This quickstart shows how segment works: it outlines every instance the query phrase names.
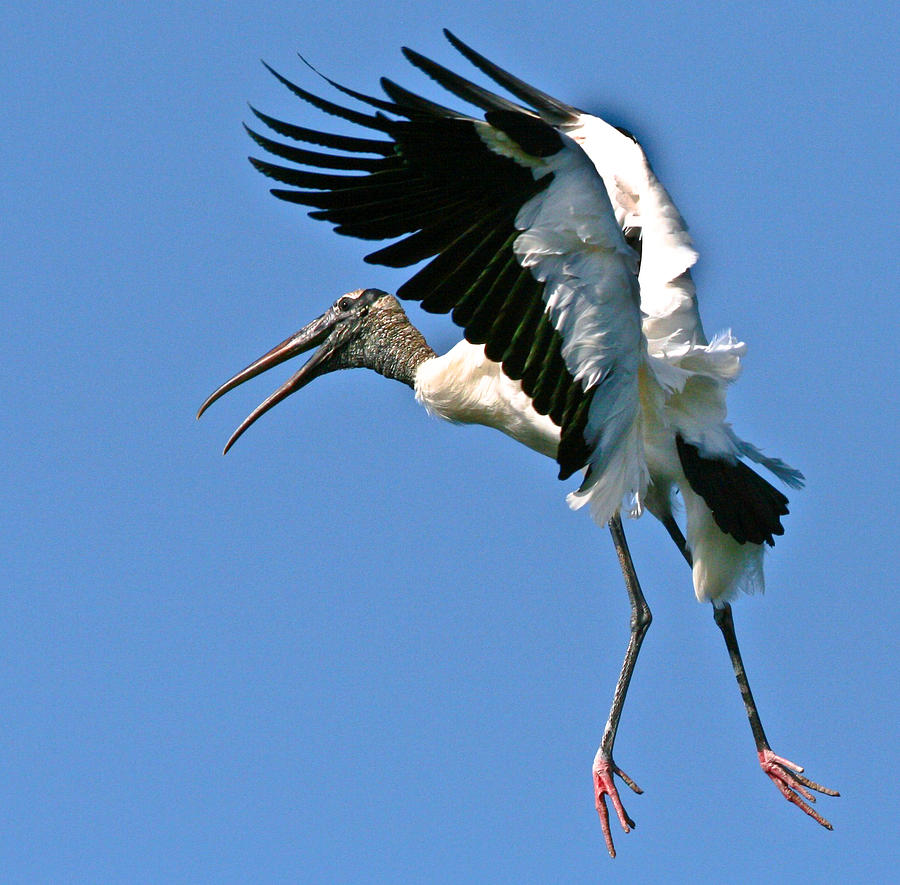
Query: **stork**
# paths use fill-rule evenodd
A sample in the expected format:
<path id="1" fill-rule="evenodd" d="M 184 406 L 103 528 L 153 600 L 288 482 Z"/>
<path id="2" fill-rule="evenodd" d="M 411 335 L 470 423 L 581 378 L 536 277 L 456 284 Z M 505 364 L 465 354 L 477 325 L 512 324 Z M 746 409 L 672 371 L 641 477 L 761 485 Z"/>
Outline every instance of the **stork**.
<path id="1" fill-rule="evenodd" d="M 596 522 L 610 529 L 631 604 L 630 638 L 593 770 L 595 802 L 609 854 L 615 856 L 606 800 L 610 801 L 625 833 L 634 827 L 617 791 L 616 775 L 637 794 L 642 790 L 614 762 L 613 749 L 624 700 L 651 616 L 628 549 L 620 515 L 623 508 L 635 518 L 646 509 L 660 520 L 691 568 L 696 599 L 712 604 L 745 705 L 761 768 L 785 797 L 824 827 L 833 828 L 813 807 L 813 790 L 833 797 L 839 794 L 805 777 L 802 768 L 770 750 L 741 659 L 729 601 L 738 593 L 763 589 L 763 551 L 782 531 L 788 498 L 744 462 L 760 464 L 793 489 L 804 485 L 801 473 L 738 437 L 726 420 L 726 387 L 737 377 L 746 345 L 727 332 L 707 339 L 700 320 L 691 270 L 698 257 L 683 220 L 632 134 L 549 96 L 499 67 L 445 30 L 454 49 L 519 101 L 496 94 L 407 48 L 405 58 L 448 91 L 485 112 L 482 117 L 452 110 L 382 78 L 385 99 L 361 93 L 324 78 L 332 87 L 376 112 L 359 110 L 319 97 L 269 69 L 292 93 L 320 110 L 371 131 L 364 138 L 304 128 L 251 109 L 261 122 L 284 139 L 325 148 L 324 152 L 273 139 L 246 127 L 256 144 L 292 166 L 250 158 L 256 169 L 279 183 L 274 196 L 312 209 L 309 216 L 331 222 L 339 233 L 367 240 L 396 240 L 365 258 L 370 263 L 402 268 L 427 261 L 396 293 L 434 313 L 450 313 L 465 338 L 447 353 L 437 357 L 393 295 L 372 287 L 343 294 L 326 312 L 233 377 L 212 394 L 197 413 L 246 380 L 315 347 L 314 356 L 246 418 L 228 441 L 225 452 L 259 416 L 321 374 L 361 366 L 408 385 L 427 411 L 451 422 L 487 424 L 558 462 L 562 480 L 583 469 L 582 482 L 567 498 L 573 509 L 588 505 Z M 679 495 L 685 510 L 686 534 L 674 516 Z"/>

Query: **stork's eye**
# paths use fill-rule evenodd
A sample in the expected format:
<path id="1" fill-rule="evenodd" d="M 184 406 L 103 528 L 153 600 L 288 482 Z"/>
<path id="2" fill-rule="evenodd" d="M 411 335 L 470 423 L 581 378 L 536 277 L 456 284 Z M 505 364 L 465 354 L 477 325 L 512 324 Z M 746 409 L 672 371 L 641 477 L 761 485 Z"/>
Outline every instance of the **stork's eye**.
<path id="1" fill-rule="evenodd" d="M 350 311 L 354 305 L 354 300 L 348 297 L 343 297 L 338 301 L 338 306 L 341 311 L 346 312 Z"/>

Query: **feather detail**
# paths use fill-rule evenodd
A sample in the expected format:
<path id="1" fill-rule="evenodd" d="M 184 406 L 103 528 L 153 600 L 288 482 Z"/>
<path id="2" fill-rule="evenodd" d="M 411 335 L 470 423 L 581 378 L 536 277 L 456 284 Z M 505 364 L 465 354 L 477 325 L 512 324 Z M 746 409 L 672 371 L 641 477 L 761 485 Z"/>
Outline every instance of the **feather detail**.
<path id="1" fill-rule="evenodd" d="M 565 150 L 547 159 L 545 167 L 534 171 L 537 177 L 552 171 L 554 178 L 549 187 L 531 199 L 518 214 L 515 225 L 524 231 L 513 244 L 518 261 L 544 284 L 543 296 L 551 322 L 563 338 L 562 356 L 571 375 L 587 390 L 595 390 L 583 434 L 590 450 L 589 469 L 582 486 L 567 499 L 574 509 L 590 502 L 592 515 L 603 525 L 620 509 L 624 496 L 640 498 L 648 480 L 639 426 L 638 372 L 642 343 L 635 255 L 617 224 L 601 180 L 577 146 L 568 143 Z"/>

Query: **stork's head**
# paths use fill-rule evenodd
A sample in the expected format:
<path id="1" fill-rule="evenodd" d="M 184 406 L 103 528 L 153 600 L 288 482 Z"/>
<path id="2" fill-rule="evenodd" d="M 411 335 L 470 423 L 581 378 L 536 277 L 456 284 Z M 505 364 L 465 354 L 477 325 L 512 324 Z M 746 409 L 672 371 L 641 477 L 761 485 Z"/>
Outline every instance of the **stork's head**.
<path id="1" fill-rule="evenodd" d="M 369 288 L 355 290 L 342 295 L 326 312 L 252 363 L 221 386 L 205 401 L 198 412 L 198 419 L 215 400 L 247 380 L 301 353 L 318 348 L 310 359 L 292 376 L 249 415 L 232 435 L 225 447 L 225 453 L 250 425 L 265 412 L 319 376 L 340 369 L 359 367 L 371 368 L 388 377 L 396 378 L 412 386 L 416 364 L 431 352 L 421 335 L 410 323 L 398 301 L 392 296 L 378 289 Z"/>

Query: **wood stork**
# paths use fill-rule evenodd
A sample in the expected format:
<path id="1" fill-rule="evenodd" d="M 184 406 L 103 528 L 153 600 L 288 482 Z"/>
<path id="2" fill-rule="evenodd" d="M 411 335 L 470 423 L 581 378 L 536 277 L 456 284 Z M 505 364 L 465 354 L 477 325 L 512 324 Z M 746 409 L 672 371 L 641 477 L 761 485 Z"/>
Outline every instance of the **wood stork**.
<path id="1" fill-rule="evenodd" d="M 453 422 L 487 424 L 559 462 L 561 480 L 584 468 L 583 481 L 567 498 L 573 509 L 588 505 L 597 523 L 610 526 L 631 603 L 631 635 L 593 771 L 595 800 L 609 854 L 615 856 L 605 797 L 609 797 L 625 833 L 634 826 L 619 797 L 615 774 L 637 793 L 642 791 L 613 761 L 613 746 L 628 686 L 651 615 L 632 564 L 619 513 L 624 505 L 633 517 L 647 509 L 661 521 L 691 567 L 697 600 L 712 603 L 745 705 L 762 769 L 787 799 L 829 830 L 831 825 L 811 807 L 812 791 L 839 795 L 803 776 L 801 767 L 771 752 L 741 661 L 729 601 L 737 592 L 763 589 L 763 548 L 781 534 L 788 499 L 741 459 L 761 464 L 789 486 L 802 487 L 802 474 L 736 436 L 726 418 L 725 389 L 737 376 L 745 346 L 728 332 L 707 340 L 701 324 L 690 270 L 697 259 L 686 226 L 633 135 L 527 85 L 445 31 L 447 39 L 467 60 L 520 101 L 503 98 L 407 48 L 405 58 L 457 97 L 483 110 L 483 119 L 443 107 L 383 78 L 384 99 L 363 94 L 324 78 L 332 87 L 375 111 L 351 109 L 307 91 L 268 68 L 295 95 L 321 110 L 367 129 L 376 137 L 349 136 L 300 127 L 251 109 L 261 122 L 285 139 L 326 148 L 320 152 L 247 131 L 259 146 L 292 166 L 251 159 L 257 169 L 281 184 L 274 196 L 312 209 L 311 217 L 331 222 L 342 235 L 395 242 L 366 256 L 369 263 L 401 268 L 428 261 L 396 294 L 451 317 L 464 331 L 464 341 L 437 357 L 392 295 L 371 287 L 346 293 L 319 317 L 222 385 L 198 412 L 244 381 L 298 354 L 318 348 L 306 364 L 249 415 L 232 436 L 224 451 L 262 414 L 320 374 L 361 366 L 409 385 L 428 412 Z M 686 538 L 672 513 L 679 494 L 686 512 Z"/>

